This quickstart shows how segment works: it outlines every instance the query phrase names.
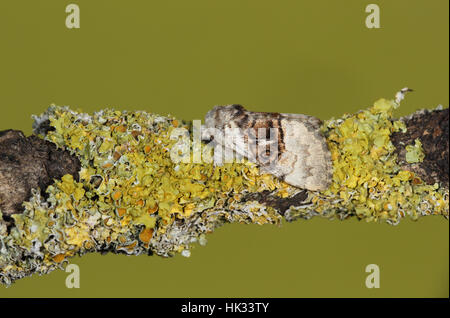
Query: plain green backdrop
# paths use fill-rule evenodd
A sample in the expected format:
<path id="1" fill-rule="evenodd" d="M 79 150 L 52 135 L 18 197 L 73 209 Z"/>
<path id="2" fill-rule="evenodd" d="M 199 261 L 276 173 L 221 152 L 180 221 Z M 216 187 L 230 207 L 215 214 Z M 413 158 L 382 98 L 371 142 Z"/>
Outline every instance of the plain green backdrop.
<path id="1" fill-rule="evenodd" d="M 396 113 L 401 116 L 420 108 L 433 108 L 439 104 L 449 107 L 449 0 L 414 1 L 344 0 L 273 1 L 259 0 L 197 0 L 145 1 L 105 0 L 39 1 L 1 0 L 0 8 L 0 130 L 12 128 L 31 133 L 31 114 L 41 113 L 52 103 L 79 108 L 89 112 L 107 107 L 171 114 L 184 119 L 201 119 L 213 105 L 239 103 L 254 111 L 275 111 L 311 114 L 324 119 L 365 108 L 380 97 L 392 98 L 398 89 L 408 86 L 414 89 Z M 195 246 L 189 259 L 179 256 L 168 259 L 158 257 L 90 254 L 72 259 L 81 269 L 81 289 L 66 289 L 64 271 L 19 280 L 10 288 L 0 287 L 0 297 L 71 297 L 410 297 L 449 297 L 449 222 L 442 217 L 425 217 L 416 222 L 404 220 L 397 226 L 360 222 L 317 219 L 284 223 L 281 227 L 231 224 L 218 229 L 207 237 L 210 243 L 205 247 Z M 374 2 L 380 6 L 381 29 L 367 29 L 365 6 Z M 80 6 L 81 29 L 67 29 L 65 8 L 71 2 Z M 380 289 L 365 288 L 365 266 L 376 263 L 380 268 Z"/>

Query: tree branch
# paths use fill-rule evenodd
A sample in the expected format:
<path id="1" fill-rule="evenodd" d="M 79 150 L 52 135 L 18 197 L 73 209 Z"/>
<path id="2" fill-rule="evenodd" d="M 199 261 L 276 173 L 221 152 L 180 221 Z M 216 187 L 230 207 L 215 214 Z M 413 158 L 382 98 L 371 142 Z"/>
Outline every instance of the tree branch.
<path id="1" fill-rule="evenodd" d="M 92 252 L 111 252 L 137 255 L 155 253 L 162 256 L 170 256 L 177 252 L 189 257 L 189 246 L 195 241 L 205 243 L 205 235 L 224 223 L 233 222 L 264 224 L 315 216 L 346 218 L 352 216 L 369 221 L 385 220 L 394 225 L 407 215 L 415 219 L 422 215 L 438 214 L 448 217 L 449 149 L 449 110 L 421 111 L 399 120 L 392 119 L 392 111 L 399 103 L 382 99 L 366 110 L 324 122 L 323 128 L 332 156 L 334 171 L 333 182 L 328 190 L 316 192 L 295 188 L 269 175 L 261 175 L 256 165 L 247 162 L 227 164 L 219 167 L 206 163 L 175 163 L 169 156 L 170 149 L 178 144 L 172 135 L 175 128 L 190 129 L 190 124 L 176 119 L 142 112 L 123 112 L 104 110 L 93 115 L 77 113 L 67 108 L 54 106 L 35 120 L 33 127 L 37 135 L 26 137 L 19 131 L 7 130 L 0 133 L 0 281 L 9 284 L 16 279 L 36 273 L 47 273 L 66 264 L 71 256 Z"/>

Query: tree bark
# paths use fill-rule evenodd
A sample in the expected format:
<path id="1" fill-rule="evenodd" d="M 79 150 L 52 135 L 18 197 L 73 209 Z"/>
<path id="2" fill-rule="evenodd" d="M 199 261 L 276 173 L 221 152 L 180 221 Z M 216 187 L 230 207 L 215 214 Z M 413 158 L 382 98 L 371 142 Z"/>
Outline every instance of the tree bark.
<path id="1" fill-rule="evenodd" d="M 401 119 L 405 122 L 408 130 L 404 133 L 399 132 L 395 133 L 391 136 L 391 140 L 396 148 L 396 152 L 398 156 L 399 163 L 404 169 L 412 171 L 428 184 L 440 183 L 447 188 L 449 187 L 449 109 L 431 111 L 423 110 Z M 405 145 L 412 144 L 418 137 L 421 141 L 425 155 L 424 161 L 419 164 L 411 164 L 406 162 L 405 155 Z"/>
<path id="2" fill-rule="evenodd" d="M 71 174 L 74 178 L 78 180 L 78 172 L 81 166 L 77 157 L 72 155 L 67 151 L 58 149 L 55 144 L 44 140 L 34 135 L 27 137 L 20 131 L 14 130 L 5 130 L 0 132 L 0 210 L 3 215 L 3 219 L 9 226 L 12 222 L 11 215 L 23 212 L 22 203 L 31 197 L 31 190 L 39 188 L 42 196 L 46 197 L 45 189 L 56 179 L 60 179 L 64 174 Z"/>

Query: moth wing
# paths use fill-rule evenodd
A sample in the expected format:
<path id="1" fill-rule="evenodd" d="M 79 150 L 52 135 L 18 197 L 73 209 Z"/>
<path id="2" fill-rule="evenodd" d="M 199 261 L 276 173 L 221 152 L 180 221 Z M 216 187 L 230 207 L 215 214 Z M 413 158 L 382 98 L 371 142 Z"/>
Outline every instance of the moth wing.
<path id="1" fill-rule="evenodd" d="M 285 117 L 281 120 L 284 136 L 283 140 L 284 142 L 285 150 L 281 157 L 279 162 L 283 165 L 287 165 L 292 167 L 291 171 L 283 176 L 284 181 L 292 185 L 314 191 L 326 189 L 331 182 L 332 176 L 332 165 L 331 156 L 325 138 L 320 132 L 320 120 L 312 116 L 298 115 Z"/>
<path id="2" fill-rule="evenodd" d="M 299 121 L 305 123 L 315 129 L 319 130 L 322 124 L 322 122 L 319 118 L 312 116 L 301 114 L 281 113 L 280 115 L 284 118 L 290 120 Z"/>
<path id="3" fill-rule="evenodd" d="M 228 136 L 225 140 L 225 146 L 235 151 L 237 155 L 237 159 L 241 159 L 243 157 L 247 158 L 251 162 L 256 163 L 256 149 L 249 145 L 249 141 L 250 137 L 248 135 L 248 130 L 244 129 L 236 129 L 235 127 L 234 133 L 233 131 L 232 136 Z"/>
<path id="4" fill-rule="evenodd" d="M 292 163 L 297 161 L 297 156 L 295 153 L 288 151 L 284 151 L 281 155 L 279 159 L 272 163 L 267 165 L 260 166 L 261 173 L 268 173 L 273 175 L 279 178 L 285 180 L 284 176 L 289 175 L 292 173 L 295 167 Z"/>

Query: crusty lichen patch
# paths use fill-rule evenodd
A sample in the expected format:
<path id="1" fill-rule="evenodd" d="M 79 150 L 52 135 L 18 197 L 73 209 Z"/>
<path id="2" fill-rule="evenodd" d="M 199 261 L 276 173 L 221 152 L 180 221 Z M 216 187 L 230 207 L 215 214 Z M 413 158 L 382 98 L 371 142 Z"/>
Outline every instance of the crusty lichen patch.
<path id="1" fill-rule="evenodd" d="M 15 224 L 9 234 L 0 229 L 0 281 L 7 284 L 16 279 L 35 273 L 47 273 L 66 264 L 68 258 L 74 255 L 104 250 L 132 254 L 155 254 L 169 256 L 180 251 L 185 257 L 190 255 L 189 250 L 193 242 L 206 243 L 205 233 L 209 233 L 225 222 L 234 222 L 264 224 L 279 224 L 282 217 L 274 208 L 255 201 L 241 201 L 248 193 L 269 192 L 281 198 L 293 197 L 301 191 L 267 174 L 261 175 L 257 166 L 246 161 L 218 166 L 208 163 L 177 163 L 170 158 L 170 151 L 178 140 L 170 136 L 175 128 L 191 129 L 189 124 L 169 116 L 165 117 L 141 111 L 131 112 L 108 109 L 90 115 L 73 111 L 67 107 L 51 106 L 44 114 L 36 118 L 34 126 L 37 132 L 45 132 L 44 138 L 73 153 L 79 158 L 82 165 L 79 183 L 70 175 L 66 175 L 47 188 L 48 199 L 41 198 L 39 191 L 34 191 L 31 200 L 24 204 L 25 212 L 14 216 Z M 317 215 L 342 218 L 352 215 L 368 221 L 385 220 L 396 225 L 406 214 L 415 219 L 422 215 L 437 214 L 448 216 L 448 193 L 437 185 L 426 185 L 411 172 L 402 170 L 397 164 L 392 143 L 389 138 L 391 133 L 405 128 L 402 122 L 392 120 L 392 112 L 396 106 L 395 102 L 381 99 L 370 108 L 352 115 L 348 114 L 339 119 L 325 121 L 323 128 L 332 156 L 334 171 L 333 183 L 327 191 L 307 193 L 306 200 L 298 206 L 293 206 L 284 214 L 287 220 Z M 39 125 L 49 121 L 53 129 L 39 129 Z"/>

